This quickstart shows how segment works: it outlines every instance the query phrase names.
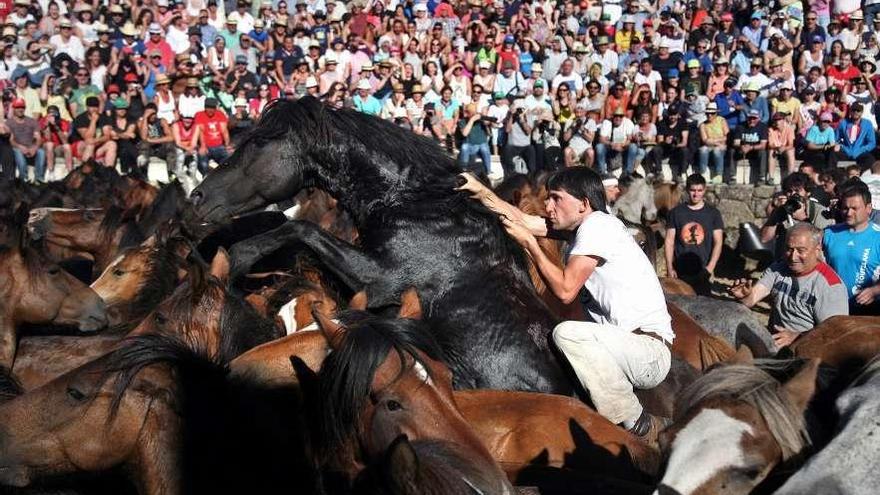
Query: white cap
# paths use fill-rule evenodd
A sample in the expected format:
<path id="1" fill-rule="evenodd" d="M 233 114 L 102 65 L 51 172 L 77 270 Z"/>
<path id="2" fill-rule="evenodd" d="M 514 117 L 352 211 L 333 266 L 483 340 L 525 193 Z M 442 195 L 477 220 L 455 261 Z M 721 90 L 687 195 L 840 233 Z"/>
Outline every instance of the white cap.
<path id="1" fill-rule="evenodd" d="M 359 90 L 371 90 L 372 88 L 371 84 L 370 84 L 369 80 L 365 79 L 360 79 L 358 83 L 356 88 Z"/>
<path id="2" fill-rule="evenodd" d="M 239 107 L 243 106 L 246 107 L 247 103 L 246 99 L 239 97 L 234 100 L 234 107 Z"/>
<path id="3" fill-rule="evenodd" d="M 659 48 L 671 48 L 671 43 L 665 38 L 661 40 L 661 41 L 659 44 Z"/>
<path id="4" fill-rule="evenodd" d="M 149 33 L 153 33 L 160 34 L 162 33 L 162 29 L 160 24 L 155 22 L 154 22 L 149 25 Z"/>
<path id="5" fill-rule="evenodd" d="M 318 82 L 314 76 L 309 76 L 306 80 L 306 86 L 307 88 L 316 87 L 318 86 Z"/>
<path id="6" fill-rule="evenodd" d="M 169 4 L 169 0 L 157 0 L 156 4 L 158 5 L 156 6 L 166 6 L 166 8 Z"/>
<path id="7" fill-rule="evenodd" d="M 419 3 L 415 5 L 414 10 L 418 12 L 419 11 L 427 11 L 427 5 L 424 3 Z"/>
<path id="8" fill-rule="evenodd" d="M 338 60 L 336 55 L 334 52 L 328 51 L 324 57 L 324 61 L 325 65 L 327 64 L 334 63 L 338 63 Z"/>

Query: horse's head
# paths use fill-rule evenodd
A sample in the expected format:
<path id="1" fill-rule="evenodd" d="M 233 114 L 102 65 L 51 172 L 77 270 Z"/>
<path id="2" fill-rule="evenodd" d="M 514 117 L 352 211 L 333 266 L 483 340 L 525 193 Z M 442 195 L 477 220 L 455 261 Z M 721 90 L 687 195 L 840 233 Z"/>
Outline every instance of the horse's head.
<path id="1" fill-rule="evenodd" d="M 188 253 L 189 247 L 182 239 L 177 238 L 166 240 L 152 236 L 139 246 L 127 248 L 117 257 L 90 286 L 104 300 L 111 318 L 111 325 L 130 323 L 135 324 L 171 292 L 177 284 L 186 274 L 183 258 Z"/>
<path id="2" fill-rule="evenodd" d="M 335 324 L 319 314 L 315 317 L 334 351 L 329 355 L 320 372 L 325 419 L 324 428 L 331 449 L 338 447 L 338 452 L 350 452 L 354 445 L 360 445 L 366 460 L 379 458 L 401 434 L 416 440 L 441 440 L 449 443 L 475 467 L 486 475 L 484 484 L 476 488 L 478 493 L 504 493 L 512 491 L 505 475 L 463 417 L 452 395 L 452 374 L 442 360 L 442 351 L 422 322 L 409 318 L 383 318 L 358 313 L 350 315 L 347 326 Z M 400 315 L 420 315 L 421 310 L 417 303 L 413 304 L 414 292 L 409 292 L 402 302 Z"/>
<path id="3" fill-rule="evenodd" d="M 228 287 L 229 277 L 229 260 L 225 250 L 219 249 L 212 262 L 208 273 L 197 263 L 190 264 L 186 281 L 180 285 L 133 329 L 130 335 L 145 335 L 156 334 L 173 336 L 204 352 L 208 357 L 226 362 L 242 352 L 256 345 L 281 336 L 272 323 L 259 317 L 253 309 L 238 295 L 231 292 Z"/>
<path id="4" fill-rule="evenodd" d="M 783 384 L 753 364 L 735 364 L 721 366 L 704 375 L 685 390 L 681 400 L 682 412 L 673 425 L 661 434 L 661 447 L 668 456 L 667 468 L 658 491 L 665 494 L 664 487 L 682 495 L 711 494 L 747 494 L 766 477 L 775 466 L 799 454 L 809 442 L 803 418 L 804 411 L 814 392 L 818 361 L 808 361 L 795 376 Z"/>
<path id="5" fill-rule="evenodd" d="M 325 145 L 329 138 L 323 113 L 327 111 L 318 101 L 310 98 L 304 98 L 296 102 L 278 101 L 269 106 L 254 129 L 239 143 L 238 147 L 225 163 L 210 172 L 202 183 L 190 193 L 190 207 L 185 215 L 187 227 L 193 235 L 203 236 L 229 221 L 233 217 L 294 196 L 302 188 L 311 184 L 319 173 L 319 166 L 311 151 L 318 145 Z"/>
<path id="6" fill-rule="evenodd" d="M 0 429 L 0 485 L 25 486 L 40 478 L 74 473 L 103 471 L 144 455 L 152 442 L 161 448 L 158 436 L 176 434 L 174 422 L 177 416 L 168 406 L 169 397 L 165 391 L 171 386 L 170 371 L 160 367 L 144 370 L 128 385 L 124 393 L 116 393 L 113 379 L 108 380 L 104 370 L 109 356 L 69 372 L 34 390 L 0 405 L 0 415 L 3 419 Z M 118 395 L 118 405 L 113 416 L 111 404 Z"/>

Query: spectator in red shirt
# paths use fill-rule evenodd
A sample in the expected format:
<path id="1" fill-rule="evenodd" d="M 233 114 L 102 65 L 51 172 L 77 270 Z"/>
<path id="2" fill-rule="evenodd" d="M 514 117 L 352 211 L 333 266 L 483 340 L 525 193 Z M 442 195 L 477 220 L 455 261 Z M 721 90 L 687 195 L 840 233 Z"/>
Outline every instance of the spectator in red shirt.
<path id="1" fill-rule="evenodd" d="M 827 78 L 829 85 L 836 87 L 844 94 L 848 94 L 850 90 L 851 80 L 861 75 L 860 70 L 852 64 L 852 54 L 848 52 L 844 52 L 840 58 L 839 65 L 833 65 L 827 69 Z"/>
<path id="2" fill-rule="evenodd" d="M 39 122 L 41 131 L 43 138 L 43 144 L 49 172 L 53 172 L 55 163 L 55 157 L 60 154 L 64 157 L 66 172 L 72 171 L 73 167 L 73 156 L 72 147 L 69 141 L 70 129 L 71 131 L 70 122 L 62 118 L 58 107 L 53 105 L 48 107 L 46 115 Z"/>
<path id="3" fill-rule="evenodd" d="M 207 174 L 209 160 L 213 160 L 220 164 L 227 159 L 232 150 L 227 124 L 229 118 L 222 112 L 217 110 L 218 102 L 215 98 L 206 98 L 205 103 L 205 109 L 195 115 L 196 132 L 199 145 L 198 158 L 199 171 L 203 176 Z"/>

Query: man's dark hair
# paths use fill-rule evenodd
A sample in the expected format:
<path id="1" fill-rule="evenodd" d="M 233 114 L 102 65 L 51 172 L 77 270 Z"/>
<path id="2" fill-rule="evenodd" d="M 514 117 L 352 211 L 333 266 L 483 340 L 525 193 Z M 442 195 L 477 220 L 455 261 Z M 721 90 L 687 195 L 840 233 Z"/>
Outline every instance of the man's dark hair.
<path id="1" fill-rule="evenodd" d="M 861 197 L 866 205 L 871 205 L 871 194 L 868 186 L 860 179 L 855 177 L 849 179 L 838 187 L 839 193 L 839 199 L 842 203 L 843 199 L 854 197 Z"/>
<path id="2" fill-rule="evenodd" d="M 786 177 L 782 182 L 782 190 L 786 192 L 794 191 L 795 189 L 802 188 L 808 191 L 811 180 L 807 175 L 801 172 L 793 172 Z"/>
<path id="3" fill-rule="evenodd" d="M 573 167 L 558 171 L 549 177 L 546 184 L 547 190 L 562 190 L 580 200 L 586 200 L 590 206 L 594 211 L 606 211 L 605 190 L 601 178 L 597 172 L 591 169 L 583 167 Z"/>
<path id="4" fill-rule="evenodd" d="M 706 186 L 706 181 L 702 174 L 695 173 L 690 175 L 686 178 L 685 187 L 687 189 L 694 185 L 699 185 Z"/>

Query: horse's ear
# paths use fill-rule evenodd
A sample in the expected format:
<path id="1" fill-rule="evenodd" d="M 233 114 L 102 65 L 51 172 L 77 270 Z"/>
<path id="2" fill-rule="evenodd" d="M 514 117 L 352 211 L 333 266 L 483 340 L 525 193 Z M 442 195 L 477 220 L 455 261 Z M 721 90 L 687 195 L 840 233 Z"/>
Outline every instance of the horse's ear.
<path id="1" fill-rule="evenodd" d="M 322 302 L 317 301 L 312 304 L 311 312 L 314 320 L 317 324 L 320 331 L 331 348 L 337 348 L 341 343 L 345 330 L 342 325 L 332 320 L 324 311 Z"/>
<path id="2" fill-rule="evenodd" d="M 806 409 L 807 405 L 815 392 L 816 384 L 816 379 L 820 362 L 820 359 L 811 359 L 805 363 L 800 371 L 783 385 L 783 389 L 795 406 L 802 412 Z"/>
<path id="3" fill-rule="evenodd" d="M 147 238 L 141 245 L 144 247 L 152 248 L 156 247 L 159 242 L 161 242 L 157 239 L 158 234 L 154 234 Z"/>
<path id="4" fill-rule="evenodd" d="M 368 300 L 366 292 L 367 291 L 361 290 L 354 295 L 350 301 L 349 308 L 353 310 L 366 310 L 368 305 Z"/>
<path id="5" fill-rule="evenodd" d="M 221 282 L 225 284 L 228 283 L 230 268 L 230 262 L 229 257 L 225 249 L 221 247 L 219 247 L 212 261 L 210 268 L 210 274 L 216 278 Z"/>
<path id="6" fill-rule="evenodd" d="M 737 350 L 735 354 L 731 357 L 727 364 L 750 365 L 754 363 L 754 359 L 753 354 L 750 349 L 746 345 L 741 345 Z"/>
<path id="7" fill-rule="evenodd" d="M 399 318 L 420 319 L 422 318 L 422 310 L 418 294 L 415 288 L 411 287 L 404 292 L 401 297 L 401 304 L 398 316 Z"/>
<path id="8" fill-rule="evenodd" d="M 299 356 L 291 355 L 289 358 L 295 376 L 306 401 L 317 401 L 319 397 L 319 378 L 316 372 L 309 367 Z"/>
<path id="9" fill-rule="evenodd" d="M 390 482 L 392 486 L 391 493 L 414 493 L 416 486 L 416 480 L 420 462 L 417 453 L 409 441 L 406 434 L 400 434 L 392 443 L 386 452 L 386 477 Z"/>

